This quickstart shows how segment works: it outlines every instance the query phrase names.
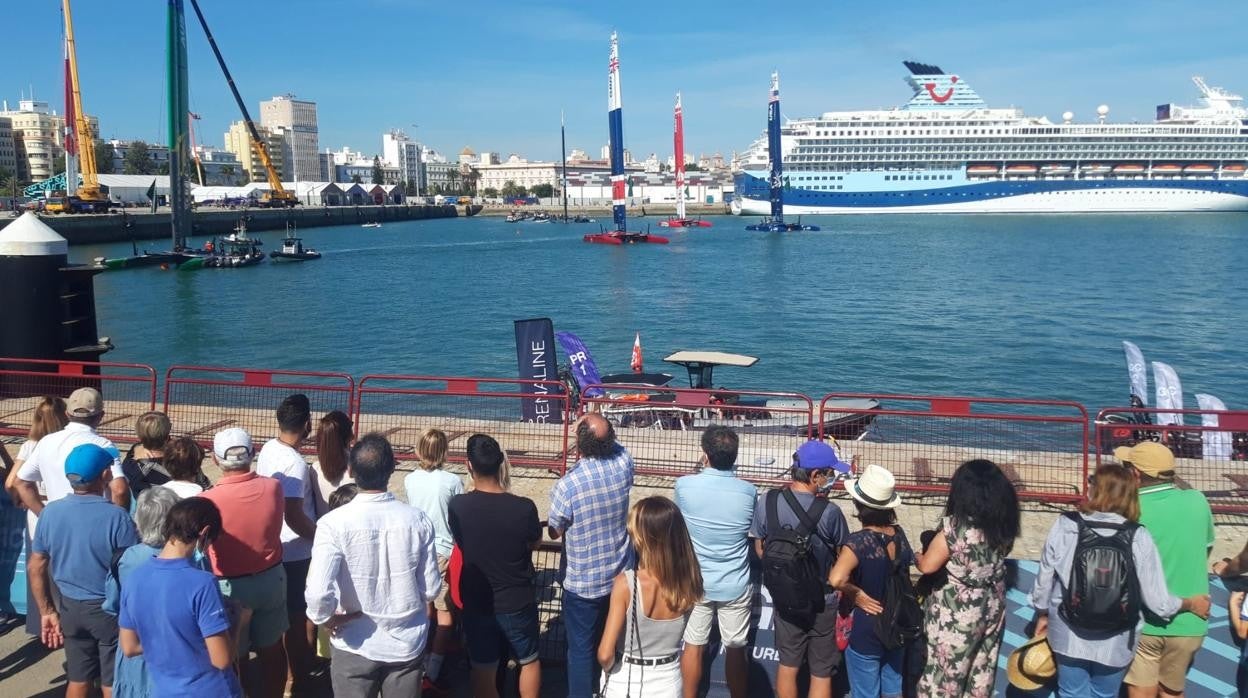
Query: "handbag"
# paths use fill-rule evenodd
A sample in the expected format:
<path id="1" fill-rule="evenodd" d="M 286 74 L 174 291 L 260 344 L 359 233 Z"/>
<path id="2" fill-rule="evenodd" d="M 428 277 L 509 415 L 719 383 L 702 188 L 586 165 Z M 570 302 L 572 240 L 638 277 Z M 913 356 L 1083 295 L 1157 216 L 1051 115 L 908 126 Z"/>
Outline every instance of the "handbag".
<path id="1" fill-rule="evenodd" d="M 835 641 L 838 648 L 843 653 L 849 645 L 853 624 L 854 617 L 853 610 L 853 604 L 847 602 L 843 594 L 838 604 L 835 626 Z"/>
<path id="2" fill-rule="evenodd" d="M 637 619 L 638 589 L 640 584 L 634 568 L 633 575 L 631 609 L 633 639 L 637 654 L 637 659 L 644 660 L 644 654 L 642 650 L 641 641 Z M 606 698 L 608 685 L 612 674 L 608 670 L 599 690 L 594 694 L 594 698 Z M 625 698 L 631 698 L 631 673 L 633 664 L 626 662 L 628 669 Z M 640 676 L 644 686 L 644 666 L 639 666 Z"/>

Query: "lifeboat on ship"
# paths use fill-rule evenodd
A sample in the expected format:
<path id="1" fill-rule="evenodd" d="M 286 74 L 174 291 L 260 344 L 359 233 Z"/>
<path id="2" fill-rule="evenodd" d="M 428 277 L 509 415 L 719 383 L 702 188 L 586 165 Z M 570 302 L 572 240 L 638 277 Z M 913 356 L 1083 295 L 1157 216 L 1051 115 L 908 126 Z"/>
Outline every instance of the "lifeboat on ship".
<path id="1" fill-rule="evenodd" d="M 1084 165 L 1080 168 L 1083 174 L 1088 175 L 1103 175 L 1108 173 L 1112 170 L 1109 165 L 1095 164 L 1090 164 Z"/>
<path id="2" fill-rule="evenodd" d="M 1157 174 L 1176 174 L 1182 171 L 1183 168 L 1176 164 L 1168 163 L 1164 164 L 1153 165 L 1153 172 Z"/>
<path id="3" fill-rule="evenodd" d="M 995 175 L 999 172 L 999 168 L 995 165 L 972 165 L 967 167 L 967 176 L 991 176 Z"/>
<path id="4" fill-rule="evenodd" d="M 1232 163 L 1224 165 L 1223 170 L 1224 173 L 1228 173 L 1243 174 L 1248 167 L 1243 163 Z"/>
<path id="5" fill-rule="evenodd" d="M 1128 163 L 1130 164 L 1122 164 L 1115 166 L 1112 170 L 1114 174 L 1141 174 L 1146 170 L 1143 164 Z"/>
<path id="6" fill-rule="evenodd" d="M 1212 174 L 1215 170 L 1213 165 L 1205 163 L 1191 164 L 1183 168 L 1184 173 L 1191 174 Z"/>
<path id="7" fill-rule="evenodd" d="M 1038 172 L 1038 168 L 1034 165 L 1018 164 L 1016 165 L 1008 165 L 1005 169 L 1005 174 L 1008 176 L 1033 176 Z"/>
<path id="8" fill-rule="evenodd" d="M 1070 166 L 1058 163 L 1052 163 L 1042 166 L 1040 170 L 1043 175 L 1048 176 L 1064 176 L 1070 173 L 1072 169 Z"/>

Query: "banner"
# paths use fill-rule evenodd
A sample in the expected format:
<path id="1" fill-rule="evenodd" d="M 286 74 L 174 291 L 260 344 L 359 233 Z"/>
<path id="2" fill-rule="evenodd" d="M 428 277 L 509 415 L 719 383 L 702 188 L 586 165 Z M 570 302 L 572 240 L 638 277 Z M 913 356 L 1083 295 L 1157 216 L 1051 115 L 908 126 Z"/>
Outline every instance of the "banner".
<path id="1" fill-rule="evenodd" d="M 1147 366 L 1141 351 L 1136 344 L 1128 341 L 1122 341 L 1129 376 L 1131 395 L 1138 398 L 1144 407 L 1148 406 L 1148 395 Z"/>
<path id="2" fill-rule="evenodd" d="M 1202 456 L 1204 460 L 1230 460 L 1232 448 L 1232 440 L 1230 432 L 1220 431 L 1203 431 L 1201 435 L 1202 439 Z M 1226 407 L 1222 400 L 1209 394 L 1196 394 L 1199 410 L 1226 411 Z M 1215 414 L 1202 414 L 1201 418 L 1203 427 L 1219 427 L 1219 416 Z"/>
<path id="3" fill-rule="evenodd" d="M 519 376 L 522 380 L 543 381 L 558 381 L 553 325 L 549 318 L 526 319 L 514 321 Z M 524 422 L 563 423 L 563 411 L 558 407 L 558 403 L 542 397 L 522 400 L 522 418 Z M 524 383 L 521 391 L 528 395 L 549 395 L 553 386 L 536 383 Z"/>
<path id="4" fill-rule="evenodd" d="M 556 337 L 568 359 L 571 372 L 581 390 L 582 394 L 587 397 L 597 397 L 603 394 L 601 389 L 588 389 L 588 386 L 599 384 L 601 380 L 600 373 L 592 356 L 582 340 L 575 334 L 568 332 L 557 332 Z"/>
<path id="5" fill-rule="evenodd" d="M 1174 369 L 1167 364 L 1159 362 L 1152 362 L 1156 392 L 1155 403 L 1155 409 L 1183 409 L 1183 401 L 1181 383 Z M 1157 414 L 1157 425 L 1178 425 L 1183 423 L 1182 414 L 1164 412 Z"/>

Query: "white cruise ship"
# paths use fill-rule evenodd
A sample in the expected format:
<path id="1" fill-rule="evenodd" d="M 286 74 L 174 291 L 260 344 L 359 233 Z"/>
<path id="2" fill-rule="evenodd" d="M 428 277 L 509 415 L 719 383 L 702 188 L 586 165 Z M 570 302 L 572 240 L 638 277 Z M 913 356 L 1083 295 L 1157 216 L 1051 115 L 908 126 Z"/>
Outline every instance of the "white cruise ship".
<path id="1" fill-rule="evenodd" d="M 1203 106 L 1185 107 L 1169 104 L 1158 106 L 1155 123 L 1109 123 L 1107 106 L 1099 106 L 1097 123 L 1077 123 L 1068 111 L 1058 123 L 1011 108 L 989 108 L 964 79 L 934 66 L 906 61 L 913 97 L 904 106 L 886 110 L 826 112 L 823 116 L 786 121 L 780 130 L 784 214 L 901 213 L 1032 213 L 1248 211 L 1248 110 L 1241 106 L 1242 98 L 1195 78 Z M 736 160 L 734 213 L 770 214 L 768 146 L 765 134 Z"/>

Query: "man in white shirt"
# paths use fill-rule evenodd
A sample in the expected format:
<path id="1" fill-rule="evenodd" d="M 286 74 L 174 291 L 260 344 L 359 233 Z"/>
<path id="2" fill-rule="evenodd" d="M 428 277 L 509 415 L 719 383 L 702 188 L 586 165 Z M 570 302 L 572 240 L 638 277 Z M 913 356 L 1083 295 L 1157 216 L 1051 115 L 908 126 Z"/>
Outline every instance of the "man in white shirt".
<path id="1" fill-rule="evenodd" d="M 335 696 L 419 696 L 423 671 L 422 657 L 426 643 L 430 614 L 441 585 L 433 526 L 426 514 L 397 500 L 387 489 L 396 464 L 390 444 L 379 433 L 361 437 L 350 453 L 350 468 L 360 493 L 350 502 L 326 514 L 318 524 L 306 589 L 307 617 L 330 631 L 332 652 L 331 679 Z"/>
<path id="2" fill-rule="evenodd" d="M 305 394 L 292 394 L 283 400 L 276 412 L 280 436 L 268 441 L 258 453 L 255 469 L 258 476 L 275 478 L 281 484 L 285 503 L 284 521 L 281 533 L 282 560 L 287 582 L 287 608 L 290 624 L 285 636 L 285 641 L 293 687 L 300 689 L 304 687 L 313 667 L 316 627 L 307 619 L 304 592 L 313 540 L 316 532 L 315 499 L 309 467 L 298 448 L 312 431 L 310 404 Z"/>
<path id="3" fill-rule="evenodd" d="M 103 398 L 94 388 L 79 388 L 72 393 L 65 403 L 69 422 L 61 431 L 50 434 L 41 439 L 17 472 L 17 489 L 22 502 L 33 513 L 38 515 L 45 505 L 40 496 L 36 483 L 43 482 L 48 502 L 59 500 L 71 494 L 72 488 L 65 474 L 65 459 L 74 448 L 83 444 L 93 444 L 102 448 L 114 457 L 108 489 L 112 502 L 125 509 L 129 507 L 130 494 L 118 450 L 110 440 L 98 435 L 95 430 L 101 422 L 104 414 Z"/>

